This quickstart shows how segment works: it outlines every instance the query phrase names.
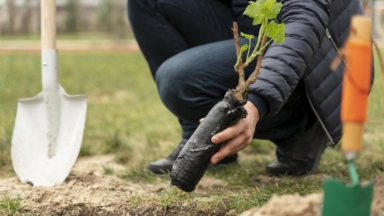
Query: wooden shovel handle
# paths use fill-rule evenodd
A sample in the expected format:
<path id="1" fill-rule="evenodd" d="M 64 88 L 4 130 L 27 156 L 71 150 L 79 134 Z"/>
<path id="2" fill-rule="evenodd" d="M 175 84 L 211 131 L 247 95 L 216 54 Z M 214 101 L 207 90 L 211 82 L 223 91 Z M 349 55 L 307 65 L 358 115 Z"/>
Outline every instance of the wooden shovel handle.
<path id="1" fill-rule="evenodd" d="M 41 31 L 42 49 L 45 50 L 55 50 L 56 48 L 56 0 L 41 0 Z"/>

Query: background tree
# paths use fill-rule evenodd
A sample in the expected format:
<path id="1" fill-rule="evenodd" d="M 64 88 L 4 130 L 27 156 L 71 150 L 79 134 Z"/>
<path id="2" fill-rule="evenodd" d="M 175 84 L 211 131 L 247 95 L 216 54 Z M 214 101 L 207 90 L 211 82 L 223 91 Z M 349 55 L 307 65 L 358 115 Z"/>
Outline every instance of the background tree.
<path id="1" fill-rule="evenodd" d="M 68 0 L 68 2 L 66 6 L 67 14 L 65 25 L 66 28 L 65 28 L 67 32 L 73 33 L 77 33 L 79 30 L 79 24 L 80 20 L 79 13 L 80 6 L 79 1 L 75 0 Z"/>
<path id="2" fill-rule="evenodd" d="M 30 26 L 32 15 L 31 0 L 25 0 L 24 3 L 23 10 L 24 8 L 22 19 L 22 24 L 21 22 L 22 27 L 21 32 L 24 33 L 28 34 L 31 31 Z"/>
<path id="3" fill-rule="evenodd" d="M 7 31 L 7 33 L 12 34 L 15 32 L 15 23 L 16 11 L 15 0 L 7 0 L 6 3 L 8 11 L 8 19 L 9 23 Z"/>

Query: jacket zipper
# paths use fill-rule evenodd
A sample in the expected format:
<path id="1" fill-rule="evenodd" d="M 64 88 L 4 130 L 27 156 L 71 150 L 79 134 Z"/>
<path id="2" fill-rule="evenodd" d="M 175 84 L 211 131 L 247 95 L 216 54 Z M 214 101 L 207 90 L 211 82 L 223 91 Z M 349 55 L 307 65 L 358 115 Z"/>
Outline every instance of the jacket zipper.
<path id="1" fill-rule="evenodd" d="M 332 138 L 330 134 L 326 128 L 320 117 L 316 111 L 313 105 L 309 96 L 309 94 L 306 88 L 305 89 L 307 98 L 312 110 L 316 116 L 321 125 L 327 136 L 328 137 L 330 142 L 327 145 L 327 146 L 334 147 L 336 144 Z"/>
<path id="2" fill-rule="evenodd" d="M 333 139 L 329 132 L 322 121 L 320 117 L 316 111 L 311 100 L 308 92 L 306 88 L 305 89 L 307 98 L 312 110 L 315 114 L 325 132 L 328 137 L 330 141 L 331 142 L 326 145 L 333 147 L 336 145 L 336 144 Z M 332 45 L 336 51 L 339 56 L 338 48 L 330 33 L 328 28 L 327 28 L 325 29 L 327 38 L 330 40 Z"/>
<path id="3" fill-rule="evenodd" d="M 327 38 L 330 40 L 333 47 L 337 53 L 337 54 L 342 61 L 342 62 L 344 66 L 346 65 L 345 62 L 344 58 L 340 55 L 339 49 L 337 45 L 333 39 L 331 34 L 330 33 L 328 28 L 325 29 Z"/>

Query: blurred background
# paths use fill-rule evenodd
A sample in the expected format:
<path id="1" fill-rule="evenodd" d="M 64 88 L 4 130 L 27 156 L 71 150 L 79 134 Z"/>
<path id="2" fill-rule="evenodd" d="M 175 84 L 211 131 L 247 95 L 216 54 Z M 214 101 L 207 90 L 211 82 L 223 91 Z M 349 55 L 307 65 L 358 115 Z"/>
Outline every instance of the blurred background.
<path id="1" fill-rule="evenodd" d="M 57 28 L 58 32 L 69 33 L 91 32 L 102 33 L 109 33 L 112 37 L 119 38 L 123 38 L 127 35 L 128 29 L 123 27 L 128 25 L 126 13 L 126 0 L 57 0 Z M 0 24 L 1 22 L 0 30 L 1 34 L 38 34 L 40 27 L 40 0 L 0 0 Z"/>
<path id="2" fill-rule="evenodd" d="M 138 50 L 127 17 L 127 0 L 56 0 L 57 4 L 57 32 L 58 48 L 61 50 L 86 50 L 93 49 L 134 50 Z M 39 50 L 40 30 L 40 0 L 0 0 L 0 50 L 4 51 L 31 50 Z M 384 36 L 384 0 L 362 0 L 367 15 L 372 18 L 374 27 L 373 34 L 374 38 L 382 45 Z"/>
<path id="3" fill-rule="evenodd" d="M 138 49 L 133 43 L 133 35 L 127 17 L 127 0 L 56 0 L 57 6 L 56 18 L 57 22 L 57 37 L 59 50 L 68 49 L 86 49 L 90 48 L 95 49 Z M 40 35 L 40 0 L 0 0 L 0 42 L 0 49 L 5 50 L 14 50 L 21 49 L 28 50 L 40 49 L 39 45 Z M 17 39 L 17 43 L 11 42 Z M 36 44 L 30 44 L 34 42 L 35 40 Z M 71 40 L 73 42 L 68 44 Z"/>
<path id="4" fill-rule="evenodd" d="M 134 38 L 127 17 L 127 0 L 57 0 L 57 32 L 58 46 L 60 50 L 100 49 L 107 49 L 138 50 L 137 46 L 134 42 Z M 28 50 L 39 49 L 39 44 L 34 45 L 30 43 L 34 41 L 37 43 L 40 39 L 40 0 L 0 0 L 0 50 L 10 50 L 10 51 L 19 49 Z M 384 0 L 362 0 L 367 15 L 372 18 L 374 27 L 373 36 L 380 44 L 384 44 L 381 39 L 384 38 Z M 16 44 L 12 40 L 19 40 Z"/>
<path id="5" fill-rule="evenodd" d="M 382 46 L 384 45 L 384 0 L 362 0 L 366 14 L 372 19 L 373 26 L 373 30 L 372 34 L 374 39 Z"/>

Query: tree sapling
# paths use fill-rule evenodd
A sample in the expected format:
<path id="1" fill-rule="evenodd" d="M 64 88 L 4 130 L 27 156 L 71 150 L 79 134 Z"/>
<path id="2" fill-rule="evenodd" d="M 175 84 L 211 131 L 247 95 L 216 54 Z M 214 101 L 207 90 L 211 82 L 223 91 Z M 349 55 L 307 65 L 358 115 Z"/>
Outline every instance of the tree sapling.
<path id="1" fill-rule="evenodd" d="M 260 72 L 263 55 L 266 48 L 271 42 L 280 43 L 284 41 L 285 29 L 284 24 L 278 24 L 273 20 L 277 17 L 283 5 L 275 0 L 259 0 L 249 4 L 243 14 L 253 19 L 253 25 L 261 25 L 258 38 L 255 46 L 251 52 L 252 40 L 255 36 L 241 33 L 242 36 L 248 39 L 248 44 L 240 45 L 240 40 L 237 23 L 235 21 L 232 28 L 236 49 L 237 60 L 234 69 L 239 75 L 239 81 L 236 88 L 228 91 L 225 95 L 223 100 L 216 104 L 210 111 L 183 148 L 174 164 L 170 173 L 171 184 L 187 192 L 192 192 L 203 176 L 210 163 L 210 159 L 220 148 L 224 143 L 220 145 L 214 144 L 211 141 L 212 136 L 235 124 L 241 119 L 246 117 L 247 113 L 243 107 L 247 101 L 247 94 L 248 86 L 255 82 Z M 245 80 L 244 69 L 257 57 L 257 64 L 254 71 L 247 80 Z M 246 57 L 244 62 L 242 55 L 247 52 Z"/>

